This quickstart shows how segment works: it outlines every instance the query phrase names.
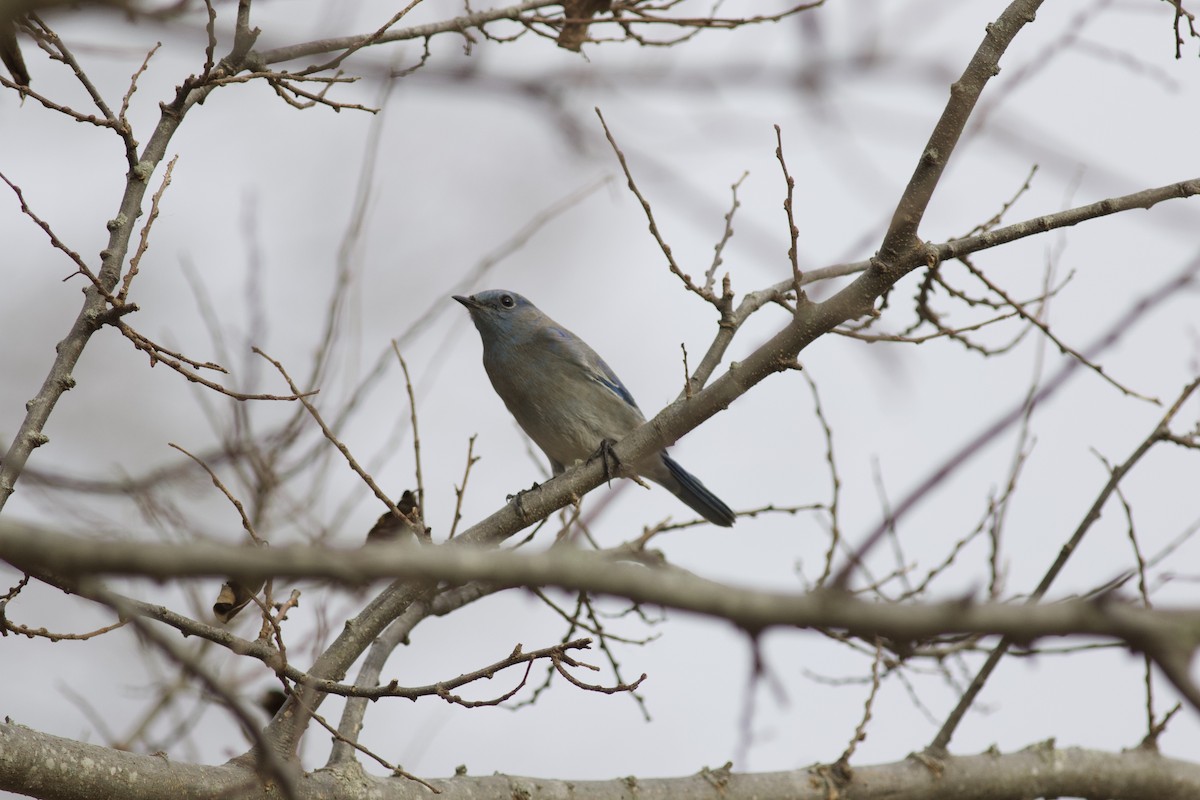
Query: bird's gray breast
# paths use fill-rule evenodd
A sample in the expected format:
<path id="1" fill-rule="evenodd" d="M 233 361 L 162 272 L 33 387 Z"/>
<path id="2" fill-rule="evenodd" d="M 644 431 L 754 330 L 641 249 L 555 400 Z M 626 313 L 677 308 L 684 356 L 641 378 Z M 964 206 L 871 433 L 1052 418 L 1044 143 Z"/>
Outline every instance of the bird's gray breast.
<path id="1" fill-rule="evenodd" d="M 640 412 L 594 378 L 593 373 L 567 353 L 556 352 L 553 348 L 518 346 L 507 348 L 504 355 L 485 352 L 484 365 L 496 391 L 523 430 L 545 453 L 551 461 L 566 467 L 593 454 L 604 439 L 620 439 L 644 421 Z"/>

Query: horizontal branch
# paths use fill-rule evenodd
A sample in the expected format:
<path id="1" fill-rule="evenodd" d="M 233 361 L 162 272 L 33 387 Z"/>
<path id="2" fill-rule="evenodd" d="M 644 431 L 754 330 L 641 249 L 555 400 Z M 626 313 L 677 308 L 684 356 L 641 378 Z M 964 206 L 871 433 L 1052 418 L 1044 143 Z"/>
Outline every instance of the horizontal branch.
<path id="1" fill-rule="evenodd" d="M 1093 203 L 1027 219 L 980 234 L 951 240 L 931 245 L 938 262 L 948 261 L 1036 235 L 1098 219 L 1117 213 L 1138 209 L 1147 210 L 1164 201 L 1200 195 L 1200 177 L 1197 177 L 1120 196 L 1104 199 Z M 804 271 L 800 284 L 805 286 L 832 279 L 863 272 L 871 266 L 870 259 Z M 768 291 L 785 292 L 794 285 L 793 279 L 789 278 L 770 287 Z"/>
<path id="2" fill-rule="evenodd" d="M 835 628 L 907 642 L 948 634 L 1000 634 L 1025 642 L 1045 636 L 1088 635 L 1114 638 L 1140 650 L 1149 647 L 1192 651 L 1200 640 L 1200 609 L 1146 609 L 1113 600 L 1076 600 L 1040 605 L 976 604 L 968 600 L 921 604 L 887 604 L 863 601 L 842 592 L 788 593 L 737 588 L 679 570 L 618 561 L 611 556 L 570 550 L 529 553 L 465 546 L 376 545 L 352 550 L 302 545 L 262 548 L 207 543 L 169 544 L 86 540 L 6 520 L 0 520 L 0 557 L 19 568 L 66 576 L 115 575 L 155 577 L 227 577 L 247 581 L 270 577 L 317 578 L 355 585 L 381 579 L 438 580 L 461 585 L 476 580 L 507 586 L 545 586 L 603 594 L 724 619 L 752 632 L 775 626 Z"/>
<path id="3" fill-rule="evenodd" d="M 387 31 L 381 35 L 368 33 L 318 40 L 261 51 L 254 54 L 257 61 L 264 64 L 275 64 L 309 56 L 360 47 L 367 41 L 378 44 L 424 38 L 445 33 L 462 33 L 490 22 L 505 20 L 514 20 L 531 11 L 545 7 L 561 5 L 561 1 L 543 0 L 525 0 L 514 5 L 469 13 L 449 20 Z"/>
<path id="4" fill-rule="evenodd" d="M 432 780 L 439 800 L 518 796 L 533 800 L 620 800 L 635 787 L 638 800 L 667 800 L 678 797 L 720 797 L 724 800 L 825 800 L 833 796 L 852 796 L 858 800 L 968 800 L 975 798 L 1058 796 L 1107 797 L 1116 800 L 1152 800 L 1200 796 L 1200 765 L 1166 757 L 1146 748 L 1113 753 L 1075 748 L 1060 749 L 1044 743 L 1012 754 L 989 753 L 933 760 L 913 758 L 889 764 L 856 768 L 846 782 L 835 782 L 831 768 L 818 766 L 787 772 L 740 774 L 725 768 L 704 769 L 693 775 L 669 778 L 624 778 L 602 781 L 581 781 L 496 775 Z M 217 766 L 204 766 L 118 750 L 45 734 L 7 720 L 0 722 L 0 789 L 53 797 L 59 800 L 87 800 L 99 796 L 118 796 L 128 800 L 155 800 L 167 795 L 182 797 L 267 797 L 269 792 L 250 769 L 235 762 Z M 297 797 L 303 800 L 336 796 L 345 800 L 364 798 L 429 800 L 428 790 L 410 781 L 366 775 L 355 762 L 344 768 L 316 771 L 298 783 Z"/>
<path id="5" fill-rule="evenodd" d="M 1200 177 L 1149 189 L 1029 219 L 977 235 L 954 240 L 934 246 L 939 260 L 943 261 L 957 258 L 1024 238 L 1130 210 L 1140 209 L 1147 210 L 1166 200 L 1187 198 L 1200 194 Z"/>

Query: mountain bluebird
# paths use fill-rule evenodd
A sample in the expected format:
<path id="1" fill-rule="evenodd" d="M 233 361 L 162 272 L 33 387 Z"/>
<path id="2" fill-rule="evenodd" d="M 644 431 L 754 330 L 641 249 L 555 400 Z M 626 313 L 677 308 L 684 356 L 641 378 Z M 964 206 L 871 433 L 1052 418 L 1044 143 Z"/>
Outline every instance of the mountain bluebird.
<path id="1" fill-rule="evenodd" d="M 604 442 L 619 440 L 642 424 L 645 419 L 627 389 L 603 360 L 585 342 L 552 320 L 521 295 L 503 290 L 489 290 L 467 297 L 454 295 L 454 299 L 466 307 L 482 338 L 484 367 L 495 390 L 523 430 L 547 455 L 555 475 L 598 451 Z M 707 520 L 719 526 L 732 526 L 736 514 L 692 475 L 669 457 L 665 450 L 649 456 L 633 465 L 635 473 L 666 488 Z"/>

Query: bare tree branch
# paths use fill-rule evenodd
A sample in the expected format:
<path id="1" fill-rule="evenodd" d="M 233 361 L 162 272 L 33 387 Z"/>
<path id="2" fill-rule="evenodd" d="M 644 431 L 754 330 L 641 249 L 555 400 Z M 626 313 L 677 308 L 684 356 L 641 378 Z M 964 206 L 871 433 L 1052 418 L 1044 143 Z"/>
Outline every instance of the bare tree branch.
<path id="1" fill-rule="evenodd" d="M 845 783 L 833 782 L 821 766 L 788 772 L 741 774 L 726 770 L 704 770 L 685 777 L 636 779 L 640 800 L 668 800 L 682 796 L 711 796 L 716 782 L 724 800 L 828 800 L 832 796 L 852 796 L 858 800 L 982 800 L 995 797 L 1102 796 L 1118 800 L 1183 800 L 1200 795 L 1200 766 L 1142 748 L 1116 752 L 1056 748 L 1050 742 L 1010 754 L 991 753 L 949 758 L 926 764 L 914 759 L 872 767 L 858 767 Z M 164 786 L 178 796 L 271 797 L 251 770 L 236 762 L 215 766 L 201 766 L 150 755 L 125 752 L 38 732 L 8 720 L 0 723 L 0 743 L 7 757 L 0 761 L 0 788 L 26 793 L 37 792 L 54 800 L 93 800 L 96 776 L 105 774 L 124 800 L 160 800 Z M 428 781 L 439 791 L 438 800 L 471 800 L 475 798 L 520 796 L 532 800 L 604 800 L 628 794 L 630 778 L 588 781 L 494 775 Z M 339 769 L 314 772 L 298 783 L 297 797 L 304 800 L 336 796 L 345 800 L 430 798 L 428 790 L 408 782 L 370 776 L 352 762 Z M 42 765 L 37 771 L 20 769 L 25 762 Z M 991 788 L 976 793 L 969 787 L 986 785 Z"/>
<path id="2" fill-rule="evenodd" d="M 176 545 L 145 543 L 92 542 L 0 519 L 0 555 L 15 566 L 66 575 L 140 575 L 158 578 L 228 575 L 243 580 L 272 576 L 324 578 L 353 585 L 387 577 L 422 581 L 434 579 L 461 584 L 477 581 L 504 586 L 548 586 L 606 594 L 725 619 L 753 633 L 774 626 L 841 628 L 865 635 L 873 633 L 898 642 L 911 642 L 947 633 L 1002 634 L 1023 642 L 1041 637 L 1080 634 L 1114 637 L 1135 646 L 1151 637 L 1172 636 L 1180 652 L 1190 652 L 1200 641 L 1200 609 L 1148 609 L 1116 601 L 1073 600 L 1047 605 L 976 604 L 967 600 L 925 604 L 882 604 L 831 591 L 796 594 L 735 588 L 677 570 L 622 563 L 604 555 L 558 549 L 538 554 L 459 546 L 461 538 L 442 546 L 374 546 L 349 550 L 304 546 L 285 546 L 262 549 L 203 543 Z"/>

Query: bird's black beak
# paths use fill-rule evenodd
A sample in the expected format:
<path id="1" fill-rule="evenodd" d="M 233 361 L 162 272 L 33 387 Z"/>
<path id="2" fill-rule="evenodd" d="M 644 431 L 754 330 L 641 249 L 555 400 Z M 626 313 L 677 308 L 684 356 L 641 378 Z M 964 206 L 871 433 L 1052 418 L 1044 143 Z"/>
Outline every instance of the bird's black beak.
<path id="1" fill-rule="evenodd" d="M 454 295 L 452 298 L 461 304 L 469 310 L 478 309 L 480 305 L 473 297 L 467 296 Z"/>

